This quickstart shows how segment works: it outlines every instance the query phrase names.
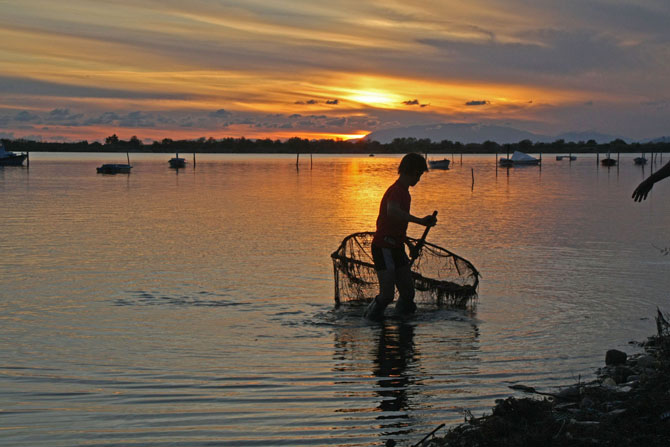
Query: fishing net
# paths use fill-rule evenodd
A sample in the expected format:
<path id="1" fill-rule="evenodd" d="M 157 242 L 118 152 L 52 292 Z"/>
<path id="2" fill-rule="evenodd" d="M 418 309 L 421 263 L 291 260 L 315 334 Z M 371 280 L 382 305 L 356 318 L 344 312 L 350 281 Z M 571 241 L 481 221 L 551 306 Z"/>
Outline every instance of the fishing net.
<path id="1" fill-rule="evenodd" d="M 416 291 L 415 302 L 464 307 L 476 296 L 479 279 L 479 273 L 469 261 L 439 246 L 424 241 L 422 251 L 412 265 L 412 272 Z M 331 256 L 333 261 L 335 282 L 335 301 L 337 306 L 342 302 L 371 300 L 378 294 L 379 288 L 371 251 L 371 245 L 374 232 L 361 232 L 349 235 L 342 242 L 339 247 Z M 416 245 L 419 240 L 409 237 L 409 241 Z"/>

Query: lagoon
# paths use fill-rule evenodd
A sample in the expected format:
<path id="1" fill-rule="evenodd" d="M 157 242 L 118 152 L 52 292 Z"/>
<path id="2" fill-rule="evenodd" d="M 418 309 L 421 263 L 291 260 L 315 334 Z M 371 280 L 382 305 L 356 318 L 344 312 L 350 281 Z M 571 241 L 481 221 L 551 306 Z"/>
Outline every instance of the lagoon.
<path id="1" fill-rule="evenodd" d="M 653 334 L 656 307 L 667 310 L 670 260 L 661 249 L 670 246 L 670 184 L 658 183 L 646 203 L 634 203 L 630 197 L 635 186 L 650 173 L 651 166 L 634 166 L 634 154 L 622 154 L 618 168 L 602 168 L 593 155 L 579 155 L 576 161 L 545 159 L 541 167 L 497 169 L 494 155 L 466 155 L 453 161 L 450 171 L 431 170 L 412 191 L 412 212 L 421 215 L 439 210 L 439 222 L 428 239 L 470 260 L 482 274 L 478 298 L 472 309 L 423 309 L 408 323 L 366 324 L 355 306 L 334 309 L 331 253 L 348 233 L 373 230 L 380 197 L 395 178 L 400 155 L 301 157 L 299 170 L 292 155 L 198 155 L 195 168 L 188 154 L 186 169 L 170 170 L 167 154 L 131 154 L 132 174 L 96 175 L 96 165 L 125 161 L 125 154 L 31 153 L 31 168 L 0 167 L 0 193 L 4 199 L 0 219 L 0 390 L 0 445 L 29 446 L 379 445 L 389 439 L 414 443 L 439 424 L 462 422 L 465 409 L 480 416 L 498 399 L 514 393 L 507 386 L 520 383 L 544 390 L 593 377 L 609 348 L 638 352 L 630 342 Z M 410 227 L 411 235 L 420 235 L 421 227 Z"/>

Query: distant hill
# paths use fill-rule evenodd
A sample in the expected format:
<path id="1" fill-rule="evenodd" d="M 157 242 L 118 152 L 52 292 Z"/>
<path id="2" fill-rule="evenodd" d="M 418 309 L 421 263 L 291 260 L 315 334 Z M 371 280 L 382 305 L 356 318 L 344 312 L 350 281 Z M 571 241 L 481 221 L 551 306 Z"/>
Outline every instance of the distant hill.
<path id="1" fill-rule="evenodd" d="M 568 142 L 588 141 L 592 139 L 599 143 L 608 143 L 620 137 L 594 132 L 569 132 L 554 136 L 541 135 L 509 127 L 474 123 L 440 123 L 442 124 L 419 125 L 386 129 L 375 131 L 367 135 L 365 139 L 372 141 L 377 141 L 384 144 L 392 142 L 395 138 L 406 138 L 429 139 L 434 142 L 439 142 L 445 140 L 464 143 L 482 143 L 488 140 L 501 144 L 514 143 L 527 139 L 536 142 L 551 142 L 562 139 Z"/>
<path id="2" fill-rule="evenodd" d="M 645 142 L 654 143 L 670 143 L 670 136 L 664 136 L 662 137 L 656 138 L 654 139 L 648 140 Z"/>

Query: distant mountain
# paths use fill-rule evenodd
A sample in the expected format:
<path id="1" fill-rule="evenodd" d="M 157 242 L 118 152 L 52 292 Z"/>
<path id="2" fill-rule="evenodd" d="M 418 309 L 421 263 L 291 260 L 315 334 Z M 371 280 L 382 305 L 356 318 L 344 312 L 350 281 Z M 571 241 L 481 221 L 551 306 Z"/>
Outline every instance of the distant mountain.
<path id="1" fill-rule="evenodd" d="M 528 132 L 508 127 L 470 123 L 442 123 L 444 124 L 421 125 L 386 129 L 375 131 L 367 135 L 364 139 L 376 141 L 384 144 L 392 142 L 395 138 L 406 138 L 429 139 L 434 142 L 439 142 L 445 140 L 464 143 L 482 143 L 488 140 L 502 144 L 509 143 L 515 143 L 525 139 L 536 141 L 544 141 L 545 137 Z"/>
<path id="2" fill-rule="evenodd" d="M 620 137 L 594 132 L 569 132 L 554 136 L 542 135 L 509 127 L 474 123 L 440 123 L 442 124 L 420 125 L 385 129 L 372 132 L 365 137 L 366 140 L 377 141 L 384 144 L 392 142 L 395 138 L 406 138 L 429 139 L 434 142 L 439 142 L 445 140 L 464 143 L 482 143 L 488 140 L 501 144 L 514 143 L 527 139 L 536 142 L 551 142 L 562 139 L 568 142 L 588 141 L 592 139 L 599 143 L 608 143 Z"/>
<path id="3" fill-rule="evenodd" d="M 664 136 L 662 137 L 656 138 L 654 139 L 648 140 L 645 142 L 654 143 L 670 143 L 670 136 Z"/>
<path id="4" fill-rule="evenodd" d="M 559 139 L 563 139 L 567 142 L 577 142 L 582 141 L 586 142 L 590 140 L 595 140 L 598 144 L 609 143 L 619 138 L 627 142 L 629 142 L 627 139 L 622 137 L 599 133 L 594 131 L 584 131 L 580 132 L 566 132 L 554 137 L 552 141 L 555 141 Z"/>

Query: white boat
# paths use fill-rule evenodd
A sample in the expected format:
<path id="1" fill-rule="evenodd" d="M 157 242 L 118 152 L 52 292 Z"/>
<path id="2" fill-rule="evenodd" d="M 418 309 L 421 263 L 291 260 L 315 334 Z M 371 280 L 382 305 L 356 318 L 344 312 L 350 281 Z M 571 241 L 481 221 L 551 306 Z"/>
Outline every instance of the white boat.
<path id="1" fill-rule="evenodd" d="M 26 158 L 27 158 L 27 154 L 25 153 L 18 154 L 13 152 L 9 152 L 5 151 L 4 146 L 0 143 L 0 166 L 21 166 Z"/>
<path id="2" fill-rule="evenodd" d="M 540 160 L 536 158 L 524 153 L 516 150 L 510 158 L 506 158 L 504 157 L 500 158 L 499 163 L 502 166 L 508 166 L 531 165 L 538 165 L 540 162 Z"/>
<path id="3" fill-rule="evenodd" d="M 441 160 L 431 160 L 428 162 L 431 169 L 449 169 L 450 161 L 450 160 L 445 158 Z"/>

